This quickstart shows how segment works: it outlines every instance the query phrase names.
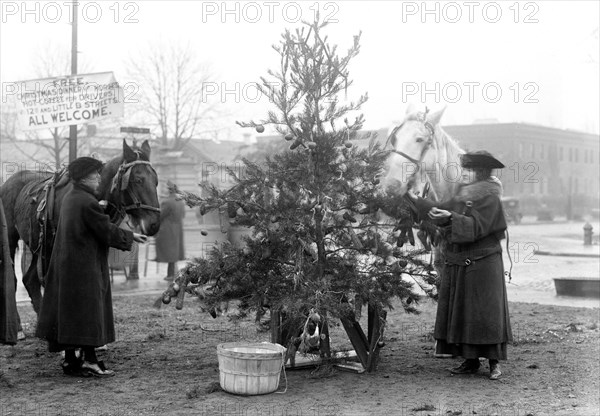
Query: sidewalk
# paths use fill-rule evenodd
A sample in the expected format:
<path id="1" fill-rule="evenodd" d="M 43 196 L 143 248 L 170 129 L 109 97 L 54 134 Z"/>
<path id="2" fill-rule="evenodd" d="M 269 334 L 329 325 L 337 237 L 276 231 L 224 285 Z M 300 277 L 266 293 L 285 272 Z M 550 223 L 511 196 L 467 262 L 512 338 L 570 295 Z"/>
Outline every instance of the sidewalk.
<path id="1" fill-rule="evenodd" d="M 519 225 L 509 225 L 509 234 L 510 242 L 509 246 L 516 242 L 522 245 L 527 245 L 537 255 L 545 255 L 571 257 L 594 258 L 600 258 L 600 248 L 599 241 L 600 223 L 596 220 L 590 223 L 593 228 L 592 245 L 588 246 L 584 246 L 583 241 L 583 222 L 576 222 L 560 221 L 540 223 L 534 222 L 523 223 Z"/>
<path id="2" fill-rule="evenodd" d="M 147 269 L 147 275 L 143 277 L 144 265 L 144 260 L 142 257 L 139 262 L 139 280 L 126 280 L 124 272 L 115 270 L 113 279 L 112 288 L 113 295 L 148 294 L 159 294 L 167 288 L 169 283 L 163 279 L 167 273 L 167 263 L 148 262 Z M 16 297 L 17 303 L 29 303 L 30 299 L 22 282 L 22 274 L 19 266 L 15 269 L 17 277 L 17 293 Z M 20 265 L 20 257 L 18 253 L 15 259 L 16 264 Z M 184 267 L 186 261 L 182 261 L 177 264 L 179 268 Z"/>
<path id="3" fill-rule="evenodd" d="M 571 257 L 583 257 L 600 258 L 600 245 L 596 244 L 584 247 L 583 242 L 576 243 L 571 239 L 567 239 L 538 237 L 538 243 L 539 247 L 533 252 L 540 255 L 549 255 Z"/>
<path id="4" fill-rule="evenodd" d="M 583 222 L 562 222 L 542 224 L 535 223 L 509 224 L 510 238 L 507 251 L 504 240 L 502 245 L 505 270 L 509 269 L 510 263 L 508 257 L 509 252 L 513 261 L 512 284 L 507 286 L 510 301 L 550 304 L 569 306 L 600 307 L 600 301 L 596 299 L 557 297 L 553 278 L 573 277 L 598 278 L 600 267 L 600 246 L 596 244 L 591 246 L 583 246 Z M 134 294 L 148 294 L 151 299 L 167 288 L 168 282 L 162 279 L 166 276 L 167 264 L 149 261 L 146 266 L 148 275 L 144 276 L 145 257 L 144 250 L 140 250 L 139 272 L 140 276 L 139 280 L 126 280 L 122 272 L 114 272 L 113 295 L 120 296 Z M 17 302 L 29 303 L 29 298 L 22 284 L 20 267 L 17 267 L 18 283 Z M 592 222 L 594 236 L 593 241 L 597 242 L 600 231 L 600 223 Z M 185 261 L 177 263 L 179 268 L 184 267 Z M 20 264 L 20 258 L 16 258 L 16 264 Z"/>

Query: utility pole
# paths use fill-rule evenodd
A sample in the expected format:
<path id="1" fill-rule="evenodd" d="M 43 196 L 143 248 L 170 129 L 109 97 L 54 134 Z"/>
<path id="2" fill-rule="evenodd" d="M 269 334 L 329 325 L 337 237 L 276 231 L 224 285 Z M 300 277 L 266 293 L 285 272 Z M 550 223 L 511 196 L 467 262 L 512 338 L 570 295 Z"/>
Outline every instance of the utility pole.
<path id="1" fill-rule="evenodd" d="M 71 59 L 71 75 L 77 75 L 77 33 L 78 11 L 77 7 L 79 3 L 75 0 L 72 1 L 73 5 L 72 9 L 73 13 L 72 20 L 72 36 Z M 77 125 L 70 125 L 69 146 L 69 162 L 71 162 L 77 158 Z"/>

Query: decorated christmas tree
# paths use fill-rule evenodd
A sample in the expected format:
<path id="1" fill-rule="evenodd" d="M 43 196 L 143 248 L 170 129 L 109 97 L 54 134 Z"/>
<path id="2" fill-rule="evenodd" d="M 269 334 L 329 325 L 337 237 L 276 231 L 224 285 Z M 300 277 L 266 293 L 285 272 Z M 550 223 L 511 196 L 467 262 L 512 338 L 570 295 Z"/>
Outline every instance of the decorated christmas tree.
<path id="1" fill-rule="evenodd" d="M 341 318 L 351 339 L 355 313 L 361 305 L 368 304 L 379 319 L 380 337 L 383 332 L 385 312 L 399 300 L 406 312 L 417 312 L 416 305 L 424 293 L 435 298 L 435 276 L 426 250 L 410 249 L 406 243 L 412 240 L 412 218 L 404 199 L 388 197 L 380 190 L 378 178 L 383 172 L 388 154 L 372 136 L 368 141 L 360 131 L 364 120 L 362 114 L 349 118 L 368 99 L 365 94 L 353 102 L 346 102 L 347 91 L 353 83 L 349 78 L 349 64 L 359 52 L 360 35 L 356 36 L 350 49 L 342 56 L 323 34 L 326 24 L 315 22 L 293 32 L 286 31 L 275 49 L 280 57 L 280 68 L 261 80 L 261 92 L 271 98 L 275 108 L 264 120 L 238 123 L 242 127 L 264 131 L 264 125 L 273 126 L 290 148 L 266 157 L 263 164 L 244 160 L 245 170 L 228 172 L 235 180 L 235 185 L 225 191 L 211 185 L 204 185 L 203 197 L 176 190 L 189 206 L 199 206 L 201 213 L 225 208 L 234 225 L 251 227 L 252 231 L 241 248 L 227 243 L 216 247 L 204 258 L 195 259 L 186 266 L 163 297 L 165 303 L 177 296 L 177 306 L 181 308 L 185 291 L 203 295 L 209 308 L 214 308 L 224 300 L 239 299 L 240 314 L 254 312 L 258 321 L 268 312 L 284 316 L 280 334 L 276 337 L 281 343 L 306 351 L 317 348 L 324 355 L 329 355 L 327 321 Z M 373 343 L 366 348 L 370 353 L 378 345 Z"/>

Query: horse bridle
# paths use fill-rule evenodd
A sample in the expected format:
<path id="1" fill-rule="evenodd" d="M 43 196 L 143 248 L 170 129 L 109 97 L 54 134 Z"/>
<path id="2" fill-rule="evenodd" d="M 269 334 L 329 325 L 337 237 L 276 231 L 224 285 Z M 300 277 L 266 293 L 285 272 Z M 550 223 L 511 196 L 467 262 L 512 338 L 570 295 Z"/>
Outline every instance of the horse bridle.
<path id="1" fill-rule="evenodd" d="M 152 171 L 157 174 L 149 161 L 140 160 L 136 160 L 128 163 L 123 162 L 120 166 L 112 181 L 111 194 L 118 190 L 119 194 L 119 204 L 116 209 L 120 217 L 124 218 L 126 213 L 135 209 L 142 209 L 156 212 L 160 212 L 160 208 L 155 207 L 141 203 L 139 199 L 129 186 L 130 177 L 133 167 L 137 165 L 149 165 Z M 133 204 L 124 205 L 123 192 L 127 192 L 131 199 Z"/>
<path id="2" fill-rule="evenodd" d="M 401 151 L 393 149 L 391 152 L 398 154 L 413 163 L 417 164 L 417 173 L 421 163 L 422 162 L 427 151 L 432 146 L 435 134 L 435 130 L 433 126 L 426 118 L 428 111 L 426 108 L 426 111 L 418 113 L 416 117 L 416 120 L 421 122 L 428 131 L 429 133 L 427 140 L 421 152 L 420 156 L 418 160 Z M 390 143 L 395 134 L 404 126 L 404 122 L 394 128 L 390 134 L 386 143 Z"/>
<path id="3" fill-rule="evenodd" d="M 404 152 L 393 149 L 390 151 L 403 157 L 416 165 L 416 169 L 408 179 L 409 188 L 420 170 L 422 162 L 427 152 L 433 144 L 435 134 L 435 130 L 432 124 L 427 119 L 428 109 L 426 108 L 425 112 L 419 112 L 416 116 L 416 120 L 422 123 L 429 133 L 427 140 L 421 151 L 418 160 L 410 156 Z M 393 129 L 388 138 L 386 145 L 391 142 L 395 135 L 404 125 L 403 123 Z M 429 175 L 426 173 L 429 185 Z M 431 190 L 433 191 L 433 187 L 426 187 Z M 408 119 L 412 120 L 413 118 Z"/>

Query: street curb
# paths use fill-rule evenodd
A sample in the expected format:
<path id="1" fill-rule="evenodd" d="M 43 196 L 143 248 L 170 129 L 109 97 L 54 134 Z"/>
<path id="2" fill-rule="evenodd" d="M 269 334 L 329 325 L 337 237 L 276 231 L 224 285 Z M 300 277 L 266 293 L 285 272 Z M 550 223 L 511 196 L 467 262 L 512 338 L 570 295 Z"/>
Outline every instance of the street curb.
<path id="1" fill-rule="evenodd" d="M 534 251 L 533 254 L 543 255 L 550 256 L 579 257 L 586 258 L 600 258 L 600 254 L 584 253 L 562 253 L 558 252 L 540 251 Z"/>

